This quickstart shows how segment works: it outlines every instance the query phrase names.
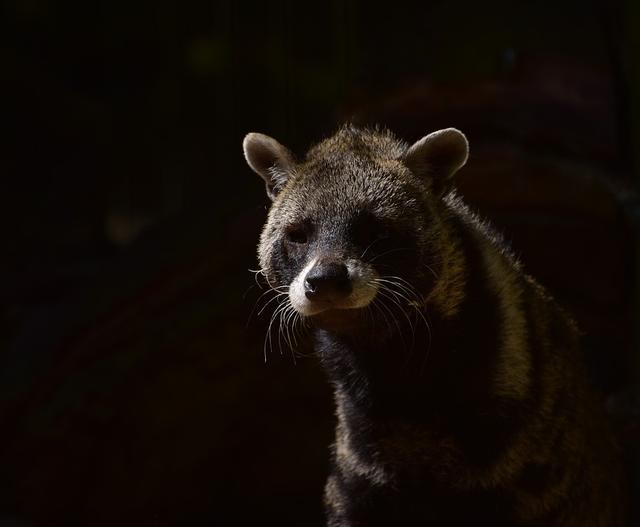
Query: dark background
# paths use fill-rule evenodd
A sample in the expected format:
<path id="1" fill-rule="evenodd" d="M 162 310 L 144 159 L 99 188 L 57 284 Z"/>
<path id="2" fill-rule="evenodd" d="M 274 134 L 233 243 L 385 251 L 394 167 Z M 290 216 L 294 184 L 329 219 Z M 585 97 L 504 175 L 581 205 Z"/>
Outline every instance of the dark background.
<path id="1" fill-rule="evenodd" d="M 553 2 L 474 1 L 370 2 L 363 1 L 297 2 L 290 0 L 255 2 L 157 0 L 153 2 L 5 0 L 0 18 L 3 143 L 0 196 L 2 247 L 0 266 L 0 526 L 97 525 L 322 525 L 321 495 L 333 425 L 331 395 L 315 359 L 294 360 L 274 350 L 265 366 L 262 355 L 268 312 L 247 320 L 261 292 L 254 283 L 255 247 L 268 204 L 261 181 L 245 166 L 240 145 L 245 133 L 256 130 L 273 136 L 299 153 L 346 121 L 385 125 L 410 142 L 440 127 L 455 126 L 467 133 L 473 153 L 459 176 L 460 193 L 503 232 L 528 270 L 574 312 L 585 334 L 585 353 L 594 381 L 603 393 L 626 451 L 630 473 L 637 462 L 639 377 L 637 260 L 640 123 L 640 9 L 631 1 L 560 0 Z"/>

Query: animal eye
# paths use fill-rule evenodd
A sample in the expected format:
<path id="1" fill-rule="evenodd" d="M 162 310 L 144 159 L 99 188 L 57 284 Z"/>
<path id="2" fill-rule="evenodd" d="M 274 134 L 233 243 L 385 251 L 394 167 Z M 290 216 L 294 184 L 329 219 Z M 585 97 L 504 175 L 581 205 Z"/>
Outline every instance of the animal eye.
<path id="1" fill-rule="evenodd" d="M 287 229 L 286 234 L 287 241 L 298 244 L 306 244 L 308 240 L 307 233 L 303 227 L 298 226 L 294 226 Z"/>

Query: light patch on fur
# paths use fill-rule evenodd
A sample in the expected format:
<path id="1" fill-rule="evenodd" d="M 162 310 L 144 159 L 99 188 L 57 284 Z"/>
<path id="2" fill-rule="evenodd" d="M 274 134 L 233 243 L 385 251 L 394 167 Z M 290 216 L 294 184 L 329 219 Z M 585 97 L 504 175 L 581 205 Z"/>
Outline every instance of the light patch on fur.
<path id="1" fill-rule="evenodd" d="M 289 286 L 289 298 L 292 306 L 297 312 L 305 316 L 313 315 L 321 311 L 321 310 L 314 309 L 313 305 L 306 297 L 304 289 L 304 281 L 306 276 L 316 263 L 317 258 L 312 258 L 294 279 Z"/>
<path id="2" fill-rule="evenodd" d="M 368 306 L 373 300 L 377 294 L 378 286 L 375 280 L 378 276 L 377 272 L 369 265 L 357 259 L 344 260 L 352 286 L 352 292 L 338 303 L 334 301 L 330 303 L 311 300 L 306 297 L 304 286 L 305 278 L 319 258 L 314 256 L 310 261 L 294 279 L 289 287 L 289 298 L 294 309 L 303 316 L 310 316 L 318 314 L 329 309 L 359 309 Z"/>
<path id="3" fill-rule="evenodd" d="M 491 290 L 495 292 L 498 298 L 500 314 L 500 348 L 494 381 L 497 394 L 519 400 L 526 396 L 530 384 L 531 368 L 531 359 L 527 345 L 527 322 L 521 306 L 522 285 L 517 282 L 518 277 L 513 270 L 513 264 L 506 259 L 510 258 L 504 254 L 487 239 L 483 239 L 483 233 L 477 233 Z"/>
<path id="4" fill-rule="evenodd" d="M 456 315 L 465 297 L 466 279 L 466 267 L 463 253 L 458 243 L 446 227 L 444 222 L 437 220 L 433 227 L 439 239 L 439 252 L 441 264 L 435 285 L 426 299 L 427 303 L 433 305 L 445 318 L 450 318 Z"/>
<path id="5" fill-rule="evenodd" d="M 531 367 L 531 359 L 527 345 L 527 322 L 521 306 L 522 302 L 521 294 L 524 286 L 518 282 L 519 264 L 507 249 L 501 237 L 492 230 L 489 225 L 478 218 L 456 194 L 454 191 L 444 198 L 444 202 L 454 214 L 461 216 L 475 236 L 483 258 L 483 262 L 490 288 L 498 297 L 501 323 L 500 348 L 494 381 L 497 394 L 518 400 L 526 396 L 530 383 Z M 463 256 L 454 254 L 448 260 L 445 255 L 444 262 L 453 260 L 453 267 L 464 266 Z M 451 245 L 445 238 L 444 248 Z"/>
<path id="6" fill-rule="evenodd" d="M 426 299 L 427 303 L 435 305 L 440 313 L 446 318 L 450 318 L 456 315 L 459 311 L 460 306 L 465 297 L 465 289 L 466 283 L 464 259 L 458 251 L 456 246 L 445 241 L 442 250 L 442 260 L 444 264 L 435 286 Z"/>
<path id="7" fill-rule="evenodd" d="M 327 508 L 331 510 L 333 519 L 336 521 L 344 516 L 346 512 L 345 499 L 339 488 L 338 482 L 336 476 L 329 476 L 325 485 L 324 494 L 324 501 Z"/>
<path id="8" fill-rule="evenodd" d="M 364 478 L 371 483 L 378 486 L 388 483 L 389 479 L 383 467 L 376 463 L 362 458 L 353 448 L 349 428 L 343 408 L 344 404 L 344 396 L 339 388 L 336 391 L 337 414 L 338 420 L 336 428 L 335 456 L 338 465 L 347 477 L 355 475 Z"/>
<path id="9" fill-rule="evenodd" d="M 294 173 L 293 169 L 286 171 L 281 168 L 277 165 L 274 165 L 267 170 L 267 171 L 271 178 L 272 183 L 274 187 L 280 190 L 284 187 L 290 178 L 294 177 Z"/>

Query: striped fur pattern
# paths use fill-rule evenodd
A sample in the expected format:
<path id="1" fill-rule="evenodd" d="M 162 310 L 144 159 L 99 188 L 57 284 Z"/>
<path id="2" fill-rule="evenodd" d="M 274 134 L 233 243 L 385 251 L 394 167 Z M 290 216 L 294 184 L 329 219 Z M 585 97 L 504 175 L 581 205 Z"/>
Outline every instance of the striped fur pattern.
<path id="1" fill-rule="evenodd" d="M 335 307 L 303 319 L 311 325 L 316 349 L 335 391 L 337 427 L 325 497 L 329 527 L 408 525 L 468 526 L 478 523 L 495 526 L 615 527 L 623 525 L 617 450 L 600 405 L 588 385 L 579 350 L 579 333 L 574 323 L 541 286 L 525 274 L 500 237 L 464 205 L 453 188 L 451 175 L 466 162 L 466 140 L 459 131 L 437 131 L 410 147 L 386 131 L 345 127 L 313 148 L 299 163 L 284 147 L 269 137 L 251 133 L 245 141 L 245 154 L 251 167 L 264 178 L 273 202 L 259 245 L 260 266 L 269 283 L 279 291 L 302 279 L 310 261 L 328 254 L 347 260 L 358 260 L 376 291 L 369 305 L 355 309 Z"/>

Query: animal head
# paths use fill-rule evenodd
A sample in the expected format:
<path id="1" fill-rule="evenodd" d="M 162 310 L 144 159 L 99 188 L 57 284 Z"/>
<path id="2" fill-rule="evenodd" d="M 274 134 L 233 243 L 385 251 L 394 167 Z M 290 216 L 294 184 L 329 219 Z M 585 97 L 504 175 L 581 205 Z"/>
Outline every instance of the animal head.
<path id="1" fill-rule="evenodd" d="M 272 205 L 259 243 L 258 254 L 262 271 L 272 287 L 286 289 L 291 306 L 300 315 L 319 322 L 338 313 L 341 318 L 359 313 L 383 296 L 398 302 L 422 303 L 444 264 L 442 242 L 443 197 L 452 189 L 452 176 L 467 162 L 468 142 L 460 131 L 450 128 L 430 133 L 411 146 L 399 141 L 391 133 L 347 127 L 313 147 L 299 163 L 287 148 L 271 137 L 256 133 L 247 134 L 243 144 L 245 157 L 250 167 L 264 180 Z"/>

